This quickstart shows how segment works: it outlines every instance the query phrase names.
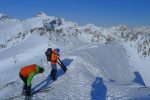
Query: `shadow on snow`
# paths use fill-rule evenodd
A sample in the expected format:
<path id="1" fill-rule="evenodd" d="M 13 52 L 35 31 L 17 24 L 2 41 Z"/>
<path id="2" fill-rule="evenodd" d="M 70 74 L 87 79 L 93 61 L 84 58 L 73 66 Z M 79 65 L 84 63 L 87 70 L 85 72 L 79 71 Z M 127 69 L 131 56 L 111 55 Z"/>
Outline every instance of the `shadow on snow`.
<path id="1" fill-rule="evenodd" d="M 107 87 L 105 86 L 102 78 L 98 77 L 97 77 L 93 83 L 92 85 L 91 96 L 91 100 L 106 100 Z"/>
<path id="2" fill-rule="evenodd" d="M 142 77 L 139 72 L 135 71 L 134 73 L 135 75 L 134 82 L 138 83 L 144 86 L 145 86 L 145 84 Z"/>

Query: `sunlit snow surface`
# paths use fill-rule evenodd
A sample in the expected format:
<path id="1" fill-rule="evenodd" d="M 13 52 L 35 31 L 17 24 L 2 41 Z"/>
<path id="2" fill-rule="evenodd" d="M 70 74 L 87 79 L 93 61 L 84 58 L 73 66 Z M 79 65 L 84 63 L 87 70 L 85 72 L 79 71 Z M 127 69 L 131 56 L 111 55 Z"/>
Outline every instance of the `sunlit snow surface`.
<path id="1" fill-rule="evenodd" d="M 87 35 L 84 30 L 83 34 L 78 34 L 79 37 L 74 36 L 74 31 L 70 29 L 76 24 L 69 22 L 65 22 L 62 26 L 56 28 L 63 28 L 65 35 L 68 35 L 68 37 L 63 37 L 55 33 L 46 33 L 42 36 L 35 32 L 31 34 L 26 34 L 25 39 L 18 38 L 7 44 L 8 48 L 0 49 L 0 100 L 12 100 L 13 97 L 20 95 L 22 91 L 23 83 L 19 76 L 19 71 L 21 67 L 31 64 L 35 63 L 41 65 L 45 69 L 44 73 L 36 75 L 32 81 L 32 90 L 37 90 L 43 87 L 48 87 L 47 91 L 34 94 L 31 100 L 150 100 L 150 88 L 148 87 L 150 84 L 150 79 L 149 75 L 150 70 L 149 65 L 150 65 L 150 61 L 149 57 L 141 58 L 137 52 L 134 47 L 132 47 L 127 43 L 122 43 L 119 41 L 113 41 L 106 44 L 103 38 L 100 43 L 90 43 L 93 36 L 90 34 Z M 26 33 L 26 30 L 43 27 L 43 20 L 48 19 L 46 18 L 54 19 L 54 17 L 48 17 L 44 15 L 40 17 L 34 17 L 23 21 L 15 20 L 7 20 L 8 23 L 0 22 L 0 38 L 0 43 L 5 43 L 7 39 L 22 31 Z M 60 58 L 65 65 L 68 69 L 65 74 L 59 65 L 58 66 L 57 81 L 51 83 L 49 75 L 51 70 L 50 63 L 46 61 L 45 52 L 48 47 L 55 48 L 57 47 L 61 50 L 60 54 Z M 112 32 L 116 32 L 116 26 L 108 29 L 100 29 L 103 35 L 108 35 Z M 90 27 L 94 33 L 97 27 L 92 25 L 88 25 L 81 28 L 82 27 L 77 26 L 80 31 Z M 14 99 L 15 100 L 24 100 L 24 95 Z M 17 44 L 13 45 L 14 41 Z"/>

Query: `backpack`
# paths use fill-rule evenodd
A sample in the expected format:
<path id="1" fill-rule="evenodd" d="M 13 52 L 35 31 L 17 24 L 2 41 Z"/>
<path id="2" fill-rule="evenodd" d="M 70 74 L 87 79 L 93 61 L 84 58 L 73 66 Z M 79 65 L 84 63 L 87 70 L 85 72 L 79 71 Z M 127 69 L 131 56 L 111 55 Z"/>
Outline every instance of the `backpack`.
<path id="1" fill-rule="evenodd" d="M 48 48 L 46 52 L 45 52 L 47 59 L 47 61 L 51 61 L 52 49 L 53 48 Z"/>

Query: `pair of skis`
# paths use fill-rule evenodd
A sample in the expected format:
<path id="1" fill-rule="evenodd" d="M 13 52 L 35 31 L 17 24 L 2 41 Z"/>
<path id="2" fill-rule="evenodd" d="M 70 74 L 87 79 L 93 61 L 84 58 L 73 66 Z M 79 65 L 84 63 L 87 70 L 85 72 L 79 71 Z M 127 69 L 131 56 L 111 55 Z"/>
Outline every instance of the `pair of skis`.
<path id="1" fill-rule="evenodd" d="M 37 93 L 47 92 L 50 91 L 51 86 L 45 88 L 43 88 L 39 90 L 35 91 L 32 93 L 31 92 L 31 96 L 26 96 L 22 94 L 17 95 L 9 98 L 10 99 L 6 99 L 9 100 L 18 99 L 24 96 L 25 96 L 24 100 L 32 100 L 32 96 Z"/>

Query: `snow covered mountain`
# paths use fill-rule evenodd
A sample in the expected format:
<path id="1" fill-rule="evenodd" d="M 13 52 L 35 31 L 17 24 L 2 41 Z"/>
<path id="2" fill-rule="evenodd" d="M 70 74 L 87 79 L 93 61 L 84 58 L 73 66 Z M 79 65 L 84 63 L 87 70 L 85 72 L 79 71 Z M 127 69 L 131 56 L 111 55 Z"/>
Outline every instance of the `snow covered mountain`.
<path id="1" fill-rule="evenodd" d="M 90 24 L 84 26 L 80 26 L 76 23 L 70 21 L 66 21 L 60 18 L 47 16 L 47 15 L 41 12 L 34 17 L 28 19 L 22 20 L 11 18 L 3 14 L 0 14 L 0 65 L 1 63 L 0 70 L 0 98 L 9 100 L 11 96 L 18 95 L 21 91 L 23 82 L 18 78 L 19 69 L 23 66 L 34 63 L 41 65 L 46 69 L 45 73 L 40 75 L 36 76 L 33 81 L 33 87 L 37 87 L 37 84 L 47 79 L 51 69 L 48 64 L 45 57 L 45 50 L 49 47 L 53 48 L 58 47 L 61 49 L 61 58 L 64 63 L 68 68 L 68 72 L 64 74 L 59 68 L 58 75 L 58 80 L 50 85 L 52 88 L 51 90 L 45 93 L 37 93 L 33 98 L 36 100 L 48 100 L 52 99 L 57 100 L 101 100 L 99 99 L 106 100 L 119 100 L 142 99 L 150 99 L 149 93 L 150 79 L 149 75 L 150 69 L 149 67 L 150 63 L 150 27 L 129 28 L 128 26 L 122 25 L 115 26 L 111 27 L 101 27 Z M 19 100 L 24 97 L 16 98 L 16 100 Z M 47 84 L 43 82 L 42 84 Z"/>
<path id="2" fill-rule="evenodd" d="M 47 15 L 41 12 L 42 13 L 37 14 L 36 17 L 20 21 L 21 20 L 14 19 L 2 14 L 0 14 L 0 23 L 1 29 L 0 36 L 1 34 L 0 46 L 1 48 L 5 48 L 16 44 L 16 42 L 19 43 L 19 40 L 17 40 L 22 38 L 22 41 L 26 35 L 27 37 L 28 35 L 33 33 L 37 33 L 40 35 L 42 35 L 48 33 L 50 34 L 55 33 L 60 36 L 64 37 L 76 37 L 81 40 L 85 42 L 92 43 L 104 43 L 108 42 L 112 40 L 116 40 L 130 44 L 131 45 L 135 47 L 140 55 L 143 56 L 149 56 L 150 54 L 150 49 L 149 45 L 150 41 L 150 27 L 130 28 L 124 25 L 122 25 L 111 27 L 105 28 L 107 27 L 99 27 L 92 24 L 89 24 L 85 26 L 80 26 L 77 24 L 72 22 L 66 21 L 63 19 L 58 18 L 54 17 L 47 16 Z M 6 29 L 7 27 L 7 31 Z"/>

